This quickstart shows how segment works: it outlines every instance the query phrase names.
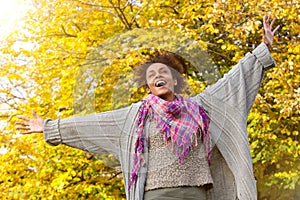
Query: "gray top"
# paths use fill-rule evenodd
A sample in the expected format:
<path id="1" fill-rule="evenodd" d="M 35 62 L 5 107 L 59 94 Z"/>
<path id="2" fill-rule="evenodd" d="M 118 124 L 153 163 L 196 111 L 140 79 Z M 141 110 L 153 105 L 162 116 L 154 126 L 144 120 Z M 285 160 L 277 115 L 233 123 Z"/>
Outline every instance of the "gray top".
<path id="1" fill-rule="evenodd" d="M 188 186 L 204 186 L 208 184 L 212 184 L 213 182 L 210 171 L 206 154 L 205 146 L 202 141 L 198 138 L 198 144 L 193 150 L 185 159 L 183 163 L 178 162 L 178 158 L 175 154 L 176 146 L 172 147 L 171 143 L 167 146 L 163 134 L 158 131 L 156 127 L 156 123 L 154 121 L 150 123 L 149 128 L 150 132 L 148 137 L 149 147 L 149 155 L 148 162 L 147 175 L 145 187 L 145 191 L 154 190 L 154 189 L 175 187 Z"/>
<path id="2" fill-rule="evenodd" d="M 212 174 L 214 185 L 210 192 L 210 199 L 257 199 L 256 181 L 253 175 L 253 171 L 247 133 L 247 117 L 255 99 L 258 90 L 260 86 L 264 70 L 275 65 L 275 61 L 273 60 L 267 47 L 263 42 L 253 52 L 247 53 L 245 57 L 215 84 L 196 96 L 192 97 L 195 102 L 203 105 L 211 120 L 210 125 L 210 130 L 215 147 L 210 168 Z M 139 177 L 137 181 L 137 187 L 132 187 L 131 191 L 127 191 L 131 171 L 133 154 L 132 152 L 136 138 L 135 131 L 135 122 L 141 102 L 122 109 L 85 116 L 54 120 L 49 119 L 45 121 L 44 128 L 45 140 L 52 145 L 64 144 L 73 147 L 95 153 L 112 153 L 119 159 L 122 169 L 127 199 L 134 200 L 143 199 L 147 168 L 147 165 L 142 166 L 139 173 Z M 147 152 L 149 151 L 145 148 L 145 159 L 148 159 Z"/>

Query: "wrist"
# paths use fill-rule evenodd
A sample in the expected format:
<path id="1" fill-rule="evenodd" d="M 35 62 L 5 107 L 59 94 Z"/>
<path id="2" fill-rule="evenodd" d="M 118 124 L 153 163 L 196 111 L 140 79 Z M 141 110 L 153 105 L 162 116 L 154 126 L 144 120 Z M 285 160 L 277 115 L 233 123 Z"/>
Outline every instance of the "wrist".
<path id="1" fill-rule="evenodd" d="M 272 45 L 268 42 L 264 41 L 265 45 L 268 47 L 269 51 L 271 51 L 271 47 Z"/>

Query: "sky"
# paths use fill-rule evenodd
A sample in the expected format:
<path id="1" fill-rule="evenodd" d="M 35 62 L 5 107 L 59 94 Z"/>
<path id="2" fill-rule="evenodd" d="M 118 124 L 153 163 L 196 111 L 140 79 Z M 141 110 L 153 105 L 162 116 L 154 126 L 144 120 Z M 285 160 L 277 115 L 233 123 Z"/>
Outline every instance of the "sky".
<path id="1" fill-rule="evenodd" d="M 30 8 L 30 4 L 31 0 L 0 0 L 0 39 L 1 41 L 5 39 L 10 32 L 14 30 L 20 26 L 21 20 L 25 15 L 27 10 Z"/>
<path id="2" fill-rule="evenodd" d="M 0 44 L 5 41 L 5 40 L 9 34 L 11 32 L 18 29 L 22 24 L 22 17 L 23 19 L 26 15 L 26 11 L 32 6 L 30 6 L 31 0 L 0 0 Z M 5 112 L 8 108 L 8 106 L 0 102 L 0 112 Z M 3 130 L 3 126 L 5 126 L 6 122 L 2 120 L 0 120 L 0 131 Z M 0 65 L 3 64 L 0 59 Z M 0 79 L 1 81 L 1 76 Z"/>

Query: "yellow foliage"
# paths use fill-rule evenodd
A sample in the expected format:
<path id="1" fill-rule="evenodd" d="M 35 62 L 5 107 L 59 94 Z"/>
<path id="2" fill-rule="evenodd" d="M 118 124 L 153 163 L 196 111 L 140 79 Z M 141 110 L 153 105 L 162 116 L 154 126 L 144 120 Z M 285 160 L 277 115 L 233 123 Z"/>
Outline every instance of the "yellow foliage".
<path id="1" fill-rule="evenodd" d="M 0 110 L 0 119 L 6 120 L 5 126 L 0 136 L 1 148 L 8 152 L 0 156 L 0 191 L 2 198 L 17 199 L 124 199 L 124 190 L 121 177 L 111 178 L 102 174 L 112 175 L 118 172 L 103 164 L 108 158 L 100 160 L 81 151 L 62 146 L 50 147 L 43 142 L 43 137 L 39 135 L 20 137 L 14 126 L 18 114 L 30 115 L 32 109 L 45 118 L 59 118 L 72 116 L 75 112 L 73 95 L 78 75 L 89 61 L 101 62 L 101 56 L 109 61 L 107 70 L 101 74 L 102 87 L 97 87 L 95 92 L 96 100 L 80 106 L 91 107 L 95 104 L 95 110 L 102 111 L 126 105 L 140 99 L 145 93 L 144 89 L 130 88 L 130 92 L 134 94 L 128 101 L 113 101 L 114 89 L 120 78 L 148 56 L 141 51 L 128 51 L 120 46 L 111 48 L 119 49 L 120 56 L 105 54 L 88 60 L 89 56 L 95 51 L 100 51 L 99 46 L 115 35 L 122 33 L 128 33 L 136 28 L 157 28 L 170 29 L 194 40 L 208 52 L 216 67 L 223 75 L 242 57 L 261 42 L 262 15 L 270 13 L 279 20 L 275 23 L 281 25 L 271 52 L 278 66 L 267 73 L 248 120 L 248 130 L 255 172 L 258 183 L 259 199 L 291 199 L 299 196 L 300 152 L 299 142 L 300 118 L 300 48 L 299 44 L 300 28 L 299 20 L 300 6 L 298 1 L 282 1 L 278 0 L 264 1 L 203 0 L 163 1 L 135 1 L 142 3 L 134 5 L 125 0 L 118 1 L 96 0 L 92 1 L 34 0 L 35 9 L 30 11 L 24 20 L 25 25 L 14 32 L 1 44 L 0 101 L 10 109 L 5 111 Z M 194 92 L 203 91 L 207 85 L 193 70 L 187 74 L 187 80 Z M 153 40 L 153 48 L 162 47 Z M 122 83 L 133 78 L 128 75 Z M 21 42 L 26 46 L 16 48 Z M 95 79 L 100 74 L 93 74 Z M 145 37 L 140 40 L 144 41 L 149 37 Z M 165 36 L 164 41 L 171 39 Z"/>

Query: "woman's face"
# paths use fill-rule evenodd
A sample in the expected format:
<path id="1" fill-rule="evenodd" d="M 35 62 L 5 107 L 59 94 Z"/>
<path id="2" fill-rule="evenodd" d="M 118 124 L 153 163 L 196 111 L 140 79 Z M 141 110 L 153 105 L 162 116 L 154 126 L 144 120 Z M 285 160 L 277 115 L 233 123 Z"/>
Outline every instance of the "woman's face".
<path id="1" fill-rule="evenodd" d="M 147 92 L 160 97 L 161 98 L 167 101 L 173 101 L 174 97 L 174 87 L 177 83 L 177 81 L 173 79 L 172 73 L 168 66 L 164 64 L 160 63 L 152 63 L 148 68 L 146 72 L 147 90 Z"/>

